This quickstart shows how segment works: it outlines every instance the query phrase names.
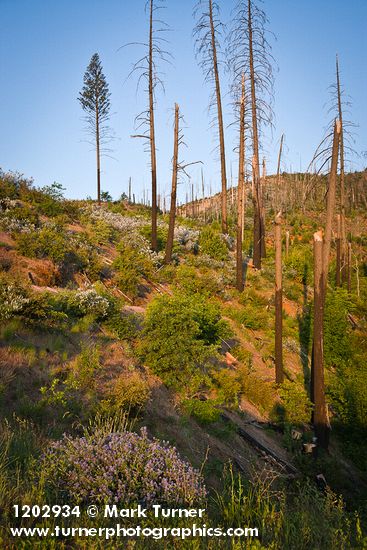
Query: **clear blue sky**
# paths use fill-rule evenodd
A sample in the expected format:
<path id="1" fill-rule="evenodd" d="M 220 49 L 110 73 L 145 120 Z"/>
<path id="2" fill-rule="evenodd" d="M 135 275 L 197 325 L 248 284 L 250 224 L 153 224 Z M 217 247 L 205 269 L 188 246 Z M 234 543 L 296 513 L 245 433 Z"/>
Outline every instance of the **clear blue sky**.
<path id="1" fill-rule="evenodd" d="M 95 155 L 85 140 L 81 108 L 76 98 L 82 86 L 83 75 L 93 53 L 99 53 L 110 88 L 112 109 L 111 125 L 115 132 L 113 159 L 102 159 L 102 188 L 110 191 L 115 198 L 127 191 L 128 177 L 132 177 L 133 189 L 138 197 L 149 184 L 149 161 L 141 140 L 129 138 L 134 132 L 134 118 L 147 104 L 143 92 L 136 93 L 136 80 L 125 81 L 133 62 L 142 51 L 137 48 L 118 49 L 121 45 L 133 41 L 146 41 L 147 20 L 144 10 L 145 0 L 0 0 L 0 166 L 5 170 L 17 170 L 35 179 L 35 183 L 41 186 L 57 181 L 67 188 L 67 197 L 95 196 Z M 277 39 L 272 46 L 279 70 L 275 75 L 275 107 L 276 123 L 273 138 L 268 137 L 265 144 L 269 172 L 274 171 L 280 134 L 285 133 L 287 146 L 283 169 L 305 169 L 329 119 L 324 105 L 328 100 L 328 87 L 335 78 L 335 53 L 339 53 L 343 86 L 352 99 L 351 119 L 357 123 L 355 148 L 359 152 L 367 150 L 367 0 L 265 0 L 264 6 Z M 209 92 L 194 58 L 192 1 L 168 0 L 163 16 L 172 29 L 169 47 L 175 58 L 173 66 L 164 66 L 166 91 L 157 95 L 157 114 L 158 179 L 161 192 L 169 193 L 172 147 L 172 118 L 174 102 L 178 102 L 186 120 L 184 159 L 190 161 L 202 160 L 206 183 L 219 190 L 220 169 L 207 114 Z M 227 157 L 236 175 L 235 134 L 227 130 Z M 227 77 L 223 77 L 224 106 L 226 125 L 232 121 Z M 219 0 L 224 22 L 229 20 L 233 1 Z M 355 158 L 352 169 L 364 167 L 366 160 Z M 200 167 L 191 168 L 193 183 L 199 179 Z M 188 184 L 180 185 L 179 198 L 183 200 Z"/>

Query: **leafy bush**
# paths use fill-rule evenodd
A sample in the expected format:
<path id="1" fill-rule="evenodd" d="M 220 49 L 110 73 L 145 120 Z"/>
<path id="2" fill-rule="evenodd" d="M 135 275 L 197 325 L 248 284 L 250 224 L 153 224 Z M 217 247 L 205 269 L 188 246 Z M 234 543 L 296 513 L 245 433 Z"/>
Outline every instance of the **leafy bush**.
<path id="1" fill-rule="evenodd" d="M 184 264 L 177 267 L 175 281 L 176 286 L 187 293 L 205 293 L 213 295 L 219 291 L 220 287 L 218 280 L 214 274 L 206 268 L 203 268 L 201 274 L 192 266 Z"/>
<path id="2" fill-rule="evenodd" d="M 69 372 L 66 384 L 69 388 L 76 390 L 83 389 L 87 390 L 95 388 L 95 375 L 102 367 L 100 362 L 101 354 L 99 346 L 85 346 L 77 357 L 69 366 Z"/>
<path id="3" fill-rule="evenodd" d="M 226 260 L 228 257 L 228 249 L 225 243 L 221 238 L 220 234 L 215 231 L 211 226 L 205 226 L 201 231 L 199 241 L 199 248 L 201 253 L 205 255 L 205 254 L 216 260 Z"/>
<path id="4" fill-rule="evenodd" d="M 202 401 L 198 399 L 185 399 L 182 403 L 183 410 L 189 415 L 194 417 L 199 423 L 204 424 L 215 422 L 220 418 L 220 412 L 218 408 L 216 408 L 216 403 L 210 400 Z"/>
<path id="5" fill-rule="evenodd" d="M 152 370 L 156 374 L 160 376 L 167 385 L 180 389 L 194 390 L 205 380 L 210 357 L 215 354 L 226 325 L 221 319 L 219 307 L 200 296 L 188 296 L 177 294 L 172 296 L 162 295 L 153 300 L 148 306 L 144 324 L 143 339 L 140 346 L 140 354 L 142 359 Z"/>
<path id="6" fill-rule="evenodd" d="M 213 376 L 218 386 L 218 394 L 219 400 L 227 405 L 234 406 L 232 405 L 238 406 L 238 401 L 239 395 L 242 389 L 240 379 L 237 371 L 226 369 L 222 369 Z"/>
<path id="7" fill-rule="evenodd" d="M 352 310 L 352 303 L 350 297 L 345 289 L 335 289 L 327 292 L 324 316 L 324 354 L 325 362 L 328 366 L 335 367 L 339 367 L 347 364 L 353 355 L 353 351 L 351 345 L 352 340 L 351 327 L 346 315 Z"/>
<path id="8" fill-rule="evenodd" d="M 238 379 L 241 386 L 241 394 L 256 406 L 261 411 L 269 412 L 273 407 L 275 396 L 275 391 L 272 384 L 263 380 L 253 373 L 248 365 L 243 365 L 238 370 Z"/>
<path id="9" fill-rule="evenodd" d="M 284 259 L 284 264 L 287 269 L 290 276 L 296 279 L 300 282 L 308 282 L 312 274 L 313 259 L 312 258 L 312 248 L 308 245 L 295 245 L 290 248 L 289 252 L 288 257 Z"/>
<path id="10" fill-rule="evenodd" d="M 114 269 L 116 269 L 115 280 L 120 290 L 124 292 L 133 298 L 137 296 L 138 292 L 138 286 L 143 275 L 151 276 L 153 268 L 152 260 L 142 251 L 133 247 L 128 244 L 121 243 L 118 248 L 119 255 L 113 264 Z"/>
<path id="11" fill-rule="evenodd" d="M 20 234 L 17 238 L 17 247 L 20 254 L 28 257 L 45 258 L 49 258 L 57 264 L 61 264 L 63 262 L 68 251 L 68 245 L 65 233 L 61 227 L 52 224 L 48 224 L 39 229 L 29 232 Z"/>
<path id="12" fill-rule="evenodd" d="M 309 423 L 311 419 L 311 414 L 313 406 L 303 387 L 294 382 L 287 380 L 285 380 L 282 385 L 279 392 L 283 409 L 281 420 L 291 424 L 296 424 Z"/>
<path id="13" fill-rule="evenodd" d="M 142 320 L 141 316 L 134 313 L 126 312 L 115 311 L 108 319 L 106 324 L 111 331 L 121 340 L 130 340 L 136 337 L 139 331 Z"/>
<path id="14" fill-rule="evenodd" d="M 104 400 L 102 408 L 111 415 L 111 411 L 123 410 L 124 412 L 134 413 L 138 412 L 146 403 L 149 398 L 150 394 L 149 386 L 145 378 L 137 371 L 133 371 L 133 372 L 121 374 L 118 378 L 114 380 L 111 387 L 106 400 Z"/>
<path id="15" fill-rule="evenodd" d="M 156 439 L 150 440 L 145 429 L 138 434 L 130 432 L 105 434 L 97 432 L 88 437 L 74 438 L 65 437 L 61 441 L 53 443 L 43 458 L 42 469 L 48 487 L 64 497 L 67 503 L 114 503 L 128 507 L 139 502 L 148 505 L 161 503 L 168 506 L 181 504 L 191 506 L 200 502 L 205 498 L 206 492 L 199 474 L 186 462 L 181 459 L 175 449 Z"/>
<path id="16" fill-rule="evenodd" d="M 64 210 L 63 205 L 63 193 L 65 190 L 60 183 L 55 182 L 52 184 L 33 191 L 30 197 L 33 203 L 33 204 L 37 205 L 38 210 L 43 214 L 50 217 L 54 217 L 62 214 Z"/>
<path id="17" fill-rule="evenodd" d="M 158 251 L 164 250 L 166 243 L 167 239 L 168 229 L 167 227 L 163 227 L 159 224 L 157 227 L 157 245 Z M 150 242 L 151 238 L 151 225 L 149 224 L 150 225 L 145 225 L 141 228 L 140 232 L 143 237 L 148 241 Z"/>
<path id="18" fill-rule="evenodd" d="M 103 219 L 97 219 L 90 227 L 93 233 L 93 240 L 98 244 L 108 244 L 112 242 L 116 239 L 117 235 L 117 231 Z"/>
<path id="19" fill-rule="evenodd" d="M 4 172 L 0 167 L 0 199 L 7 198 L 12 199 L 16 199 L 23 198 L 23 195 L 27 194 L 31 188 L 33 184 L 33 180 L 25 178 L 23 175 L 17 172 Z"/>

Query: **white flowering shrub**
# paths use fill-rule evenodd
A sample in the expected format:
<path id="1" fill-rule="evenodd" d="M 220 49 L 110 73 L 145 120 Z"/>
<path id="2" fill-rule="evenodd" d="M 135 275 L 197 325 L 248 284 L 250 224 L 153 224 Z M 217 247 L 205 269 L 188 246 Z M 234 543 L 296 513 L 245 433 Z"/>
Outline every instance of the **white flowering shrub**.
<path id="1" fill-rule="evenodd" d="M 182 246 L 187 250 L 191 252 L 197 252 L 199 244 L 199 237 L 200 233 L 198 230 L 194 230 L 186 227 L 179 226 L 175 228 L 174 235 L 175 240 Z"/>
<path id="2" fill-rule="evenodd" d="M 108 299 L 102 296 L 93 288 L 89 288 L 89 289 L 66 292 L 60 297 L 61 301 L 61 307 L 69 314 L 77 316 L 77 317 L 91 314 L 96 316 L 98 318 L 106 318 L 110 310 L 111 305 Z"/>
<path id="3" fill-rule="evenodd" d="M 0 227 L 5 231 L 12 233 L 20 233 L 24 232 L 28 233 L 35 230 L 36 225 L 34 224 L 38 223 L 38 217 L 36 213 L 26 205 L 23 205 L 21 201 L 12 199 L 6 197 L 0 200 Z"/>
<path id="4" fill-rule="evenodd" d="M 123 244 L 129 246 L 129 248 L 134 249 L 138 252 L 140 256 L 144 256 L 153 262 L 157 267 L 160 263 L 160 259 L 156 253 L 151 250 L 149 241 L 141 234 L 141 230 L 146 226 L 147 220 L 141 216 L 126 216 L 103 209 L 93 205 L 84 208 L 82 213 L 85 218 L 91 222 L 102 222 L 117 231 Z"/>
<path id="5" fill-rule="evenodd" d="M 30 302 L 30 300 L 25 289 L 15 283 L 6 281 L 0 279 L 0 320 L 6 320 L 11 318 L 15 315 L 21 314 L 24 309 Z"/>

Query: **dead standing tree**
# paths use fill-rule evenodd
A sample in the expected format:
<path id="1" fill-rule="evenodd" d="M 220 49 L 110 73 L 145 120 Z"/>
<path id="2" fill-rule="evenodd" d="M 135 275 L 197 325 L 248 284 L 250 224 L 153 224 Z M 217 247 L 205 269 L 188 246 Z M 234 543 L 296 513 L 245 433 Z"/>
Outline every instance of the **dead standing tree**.
<path id="1" fill-rule="evenodd" d="M 237 194 L 237 232 L 236 255 L 236 284 L 238 292 L 242 292 L 244 287 L 243 276 L 243 255 L 242 251 L 243 239 L 244 211 L 244 196 L 245 174 L 245 78 L 242 74 L 241 99 L 240 98 L 239 120 L 239 168 Z"/>
<path id="2" fill-rule="evenodd" d="M 340 125 L 340 145 L 339 149 L 340 155 L 340 224 L 339 231 L 337 236 L 339 249 L 338 259 L 336 269 L 337 286 L 341 286 L 341 283 L 345 281 L 346 268 L 345 268 L 347 252 L 345 220 L 345 169 L 344 146 L 343 117 L 342 95 L 341 90 L 338 55 L 336 58 L 336 90 L 338 114 Z"/>
<path id="3" fill-rule="evenodd" d="M 271 51 L 271 47 L 268 41 L 266 28 L 267 20 L 264 11 L 259 8 L 253 0 L 239 0 L 234 10 L 233 27 L 229 35 L 228 59 L 233 75 L 234 83 L 238 82 L 241 74 L 245 73 L 250 82 L 253 162 L 253 193 L 254 215 L 254 228 L 253 259 L 255 268 L 261 269 L 261 259 L 265 253 L 265 224 L 260 173 L 260 163 L 259 158 L 261 127 L 272 123 L 272 116 L 273 74 L 272 65 L 274 60 Z"/>
<path id="4" fill-rule="evenodd" d="M 176 102 L 175 106 L 174 125 L 174 143 L 172 163 L 172 173 L 171 196 L 169 221 L 168 236 L 166 245 L 164 262 L 167 264 L 171 262 L 172 258 L 172 254 L 174 237 L 174 233 L 176 214 L 178 175 L 182 172 L 189 177 L 186 171 L 186 168 L 191 165 L 199 163 L 200 161 L 188 163 L 179 162 L 179 147 L 184 144 L 183 139 L 183 135 L 180 129 L 180 120 L 182 120 L 179 110 L 179 106 Z"/>
<path id="5" fill-rule="evenodd" d="M 284 134 L 282 134 L 281 137 L 278 157 L 277 168 L 277 177 L 275 185 L 274 208 L 275 211 L 283 210 L 283 204 L 281 190 L 281 178 L 280 174 L 281 168 L 281 160 L 283 148 Z"/>
<path id="6" fill-rule="evenodd" d="M 155 125 L 155 98 L 157 85 L 161 85 L 164 90 L 164 88 L 162 80 L 157 68 L 157 60 L 168 62 L 171 54 L 162 48 L 162 43 L 168 42 L 162 37 L 162 33 L 168 30 L 167 24 L 161 20 L 155 19 L 155 13 L 164 7 L 164 0 L 148 0 L 146 3 L 146 11 L 149 11 L 149 37 L 147 43 L 131 43 L 126 45 L 140 45 L 147 49 L 147 53 L 134 64 L 129 76 L 136 72 L 140 73 L 138 80 L 138 86 L 141 80 L 145 80 L 147 84 L 148 104 L 148 108 L 136 117 L 137 128 L 146 127 L 145 133 L 133 135 L 132 137 L 138 137 L 146 139 L 149 144 L 151 177 L 151 246 L 153 250 L 157 251 L 157 213 L 158 209 L 157 200 L 157 173 L 156 150 Z"/>
<path id="7" fill-rule="evenodd" d="M 177 191 L 178 167 L 179 132 L 179 108 L 178 104 L 175 104 L 175 111 L 174 134 L 174 149 L 172 163 L 172 176 L 171 199 L 169 221 L 169 225 L 167 241 L 166 245 L 165 258 L 165 262 L 166 264 L 171 262 L 174 236 L 174 231 L 176 211 Z"/>
<path id="8" fill-rule="evenodd" d="M 220 37 L 223 26 L 219 18 L 219 8 L 218 3 L 212 0 L 200 0 L 194 10 L 194 17 L 199 17 L 193 33 L 196 40 L 196 53 L 200 60 L 199 64 L 203 71 L 206 82 L 214 84 L 214 92 L 209 108 L 216 107 L 216 114 L 213 119 L 218 129 L 221 169 L 221 204 L 222 232 L 226 234 L 228 229 L 227 222 L 227 185 L 226 162 L 223 117 L 221 91 L 219 72 L 219 65 L 218 54 L 220 50 L 218 39 Z"/>
<path id="9" fill-rule="evenodd" d="M 311 370 L 311 398 L 314 405 L 313 420 L 315 431 L 320 447 L 327 449 L 330 429 L 325 396 L 324 365 L 323 356 L 323 334 L 324 312 L 326 297 L 331 244 L 332 227 L 335 210 L 337 171 L 338 167 L 339 145 L 341 126 L 337 120 L 334 124 L 332 154 L 327 201 L 326 221 L 324 239 L 321 232 L 314 233 L 314 314 L 313 347 Z"/>
<path id="10" fill-rule="evenodd" d="M 283 364 L 282 325 L 283 306 L 282 289 L 282 247 L 281 224 L 281 211 L 275 216 L 275 233 L 274 237 L 275 249 L 275 362 L 276 384 L 282 384 L 284 379 Z"/>

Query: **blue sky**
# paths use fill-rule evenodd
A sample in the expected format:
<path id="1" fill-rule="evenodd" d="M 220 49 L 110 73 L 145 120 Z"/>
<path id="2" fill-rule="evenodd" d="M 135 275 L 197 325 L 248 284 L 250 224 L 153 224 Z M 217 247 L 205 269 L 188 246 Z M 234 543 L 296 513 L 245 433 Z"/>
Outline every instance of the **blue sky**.
<path id="1" fill-rule="evenodd" d="M 111 91 L 111 126 L 117 136 L 112 145 L 114 159 L 102 158 L 102 189 L 108 189 L 115 198 L 127 190 L 130 175 L 137 198 L 149 187 L 149 160 L 141 140 L 130 138 L 134 131 L 134 116 L 145 108 L 146 98 L 143 92 L 136 93 L 136 79 L 125 81 L 133 63 L 142 51 L 138 47 L 118 48 L 130 41 L 146 41 L 147 23 L 143 0 L 0 0 L 0 166 L 5 170 L 16 170 L 34 178 L 36 184 L 42 186 L 57 181 L 67 188 L 66 196 L 76 198 L 95 196 L 95 154 L 86 141 L 81 108 L 76 98 L 82 86 L 83 75 L 93 53 L 99 53 Z M 349 118 L 359 125 L 355 130 L 355 148 L 359 153 L 367 150 L 367 32 L 367 0 L 265 0 L 264 6 L 277 39 L 273 44 L 273 53 L 279 69 L 275 74 L 275 130 L 264 142 L 269 172 L 274 171 L 280 135 L 284 131 L 287 145 L 283 168 L 297 170 L 306 168 L 330 118 L 327 114 L 328 87 L 335 79 L 335 53 L 339 52 L 342 82 L 353 103 Z M 157 94 L 157 112 L 158 180 L 161 193 L 168 197 L 171 171 L 173 106 L 177 101 L 186 120 L 185 136 L 186 148 L 181 152 L 185 161 L 202 161 L 206 185 L 217 191 L 220 186 L 220 169 L 213 132 L 210 128 L 207 109 L 210 90 L 204 83 L 194 55 L 192 10 L 194 1 L 168 0 L 163 16 L 172 29 L 168 36 L 170 50 L 174 56 L 173 66 L 164 66 L 166 92 Z M 236 165 L 235 134 L 230 128 L 227 133 L 228 178 L 232 164 L 235 184 Z M 226 75 L 222 82 L 226 125 L 233 122 Z M 228 23 L 233 5 L 232 0 L 219 0 L 224 21 Z M 367 160 L 355 157 L 351 169 L 364 168 Z M 179 187 L 179 199 L 183 200 L 189 185 L 186 179 Z M 200 179 L 200 165 L 190 170 L 194 184 Z"/>

